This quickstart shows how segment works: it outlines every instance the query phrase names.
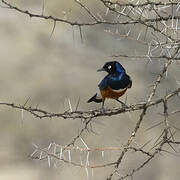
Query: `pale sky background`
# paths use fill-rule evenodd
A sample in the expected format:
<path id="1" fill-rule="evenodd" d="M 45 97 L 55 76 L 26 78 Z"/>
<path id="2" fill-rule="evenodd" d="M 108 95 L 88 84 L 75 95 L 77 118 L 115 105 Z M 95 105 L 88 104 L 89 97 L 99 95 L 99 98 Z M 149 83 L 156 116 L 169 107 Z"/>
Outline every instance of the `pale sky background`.
<path id="1" fill-rule="evenodd" d="M 29 17 L 12 10 L 4 8 L 0 8 L 0 58 L 1 62 L 0 69 L 0 97 L 2 102 L 13 102 L 17 104 L 24 104 L 26 100 L 30 97 L 29 105 L 34 106 L 38 104 L 40 108 L 55 112 L 63 112 L 68 107 L 67 98 L 69 98 L 74 109 L 79 97 L 81 98 L 79 110 L 101 109 L 101 105 L 92 103 L 87 105 L 86 101 L 98 90 L 97 84 L 104 77 L 105 73 L 97 73 L 96 70 L 102 66 L 106 61 L 113 60 L 110 56 L 117 53 L 130 54 L 146 54 L 147 49 L 138 43 L 125 40 L 116 40 L 119 38 L 105 32 L 106 26 L 86 27 L 82 28 L 83 36 L 83 44 L 81 40 L 78 27 L 73 28 L 68 25 L 57 23 L 53 36 L 50 38 L 53 22 Z M 57 118 L 40 120 L 24 112 L 24 119 L 22 120 L 20 111 L 1 106 L 0 109 L 0 120 L 1 126 L 0 137 L 0 179 L 13 180 L 48 180 L 71 179 L 76 180 L 87 179 L 86 172 L 83 168 L 77 168 L 59 163 L 57 169 L 53 167 L 49 168 L 47 161 L 42 161 L 32 160 L 27 156 L 33 152 L 33 142 L 41 147 L 46 147 L 52 142 L 64 145 L 71 141 L 72 137 L 74 137 L 82 127 L 81 120 L 65 120 Z M 90 147 L 95 147 L 122 146 L 127 140 L 139 116 L 139 112 L 134 112 L 111 117 L 99 118 L 92 124 L 94 129 L 98 134 L 85 133 L 83 137 Z M 127 91 L 127 104 L 134 104 L 145 100 L 149 91 L 153 81 L 162 67 L 162 63 L 156 62 L 148 64 L 146 60 L 117 58 L 117 60 L 123 64 L 133 81 L 133 87 Z M 135 175 L 134 179 L 159 180 L 178 180 L 180 176 L 179 168 L 180 164 L 179 158 L 168 154 L 158 156 L 142 170 Z M 137 144 L 142 144 L 153 138 L 157 138 L 163 127 L 158 127 L 145 133 L 144 130 L 160 121 L 163 117 L 158 114 L 163 112 L 161 105 L 150 109 L 145 117 L 142 127 L 137 136 L 136 140 Z M 76 4 L 65 1 L 45 1 L 45 14 L 51 14 L 55 16 L 63 17 L 63 10 L 70 11 L 69 17 L 76 18 L 79 20 L 87 20 L 86 16 L 80 10 Z M 163 81 L 157 94 L 156 98 L 165 95 L 166 91 L 177 88 L 175 81 L 180 77 L 178 64 L 174 64 L 169 69 L 168 76 Z M 125 167 L 120 167 L 122 174 L 125 175 L 128 170 L 140 164 L 142 158 L 139 154 L 131 152 L 125 160 Z M 30 1 L 20 0 L 12 3 L 37 13 L 41 13 L 42 5 L 42 1 L 28 0 Z M 117 159 L 119 153 L 109 153 L 105 154 L 105 159 L 103 159 L 100 153 L 90 154 L 90 161 L 97 163 L 103 163 L 105 160 L 110 161 Z M 98 180 L 103 179 L 111 172 L 111 168 L 94 170 L 94 176 L 92 177 L 90 170 L 90 179 Z M 121 105 L 112 100 L 105 103 L 105 108 L 117 107 Z M 180 104 L 178 100 L 174 98 L 171 102 L 169 109 L 177 108 Z M 178 115 L 169 118 L 175 126 L 180 127 Z M 126 27 L 118 27 L 122 33 L 127 31 Z M 101 6 L 94 6 L 96 12 L 101 10 Z M 78 161 L 79 154 L 75 154 L 73 158 Z M 125 101 L 125 96 L 120 99 Z M 134 32 L 138 32 L 139 26 Z M 89 4 L 93 7 L 93 2 Z M 178 146 L 176 150 L 180 150 Z"/>

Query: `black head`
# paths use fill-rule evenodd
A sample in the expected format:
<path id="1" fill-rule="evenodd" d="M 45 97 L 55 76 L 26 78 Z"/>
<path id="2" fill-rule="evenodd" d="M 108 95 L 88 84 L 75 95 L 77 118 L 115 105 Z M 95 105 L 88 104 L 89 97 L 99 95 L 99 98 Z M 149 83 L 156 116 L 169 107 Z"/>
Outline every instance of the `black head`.
<path id="1" fill-rule="evenodd" d="M 106 63 L 105 64 L 102 68 L 97 70 L 98 71 L 105 71 L 110 74 L 114 74 L 118 72 L 120 73 L 125 72 L 125 70 L 121 64 L 119 62 L 115 61 L 111 61 Z"/>

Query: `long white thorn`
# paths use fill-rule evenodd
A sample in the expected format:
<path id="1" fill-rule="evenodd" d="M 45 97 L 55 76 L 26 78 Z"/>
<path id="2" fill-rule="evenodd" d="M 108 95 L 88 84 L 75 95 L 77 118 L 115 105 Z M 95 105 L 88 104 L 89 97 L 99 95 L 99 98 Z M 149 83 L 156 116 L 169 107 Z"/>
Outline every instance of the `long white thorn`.
<path id="1" fill-rule="evenodd" d="M 151 43 L 150 41 L 148 48 L 148 53 L 147 54 L 148 56 L 152 54 L 150 54 L 151 52 L 150 53 L 151 50 Z"/>
<path id="2" fill-rule="evenodd" d="M 36 148 L 30 156 L 30 157 L 34 157 L 33 156 L 38 150 Z"/>
<path id="3" fill-rule="evenodd" d="M 40 161 L 42 158 L 43 152 L 41 150 L 39 157 Z"/>
<path id="4" fill-rule="evenodd" d="M 83 165 L 82 160 L 81 153 L 80 155 L 80 161 L 81 167 Z"/>
<path id="5" fill-rule="evenodd" d="M 94 168 L 92 168 L 92 179 L 94 176 Z"/>
<path id="6" fill-rule="evenodd" d="M 124 15 L 125 15 L 124 10 L 125 12 L 126 7 L 124 7 L 122 11 L 120 13 Z"/>
<path id="7" fill-rule="evenodd" d="M 21 120 L 23 126 L 24 116 L 24 110 L 22 108 L 21 113 Z"/>
<path id="8" fill-rule="evenodd" d="M 179 85 L 180 87 L 180 83 L 177 79 L 176 81 L 177 85 Z"/>
<path id="9" fill-rule="evenodd" d="M 68 97 L 68 102 L 70 110 L 70 112 L 73 112 L 71 103 L 69 98 Z"/>
<path id="10" fill-rule="evenodd" d="M 82 138 L 81 136 L 80 138 L 81 140 L 84 145 L 87 149 L 89 149 L 87 145 Z"/>
<path id="11" fill-rule="evenodd" d="M 152 52 L 156 50 L 159 46 L 158 45 L 156 46 L 152 49 L 151 49 L 150 53 L 152 54 Z"/>
<path id="12" fill-rule="evenodd" d="M 152 64 L 152 60 L 148 54 L 147 57 Z"/>
<path id="13" fill-rule="evenodd" d="M 47 157 L 48 161 L 48 166 L 50 169 L 51 164 L 50 160 L 51 162 L 51 157 L 49 156 Z"/>
<path id="14" fill-rule="evenodd" d="M 56 155 L 56 144 L 54 142 L 54 150 L 53 154 Z"/>
<path id="15" fill-rule="evenodd" d="M 128 37 L 131 31 L 131 28 L 126 35 Z"/>
<path id="16" fill-rule="evenodd" d="M 107 8 L 106 11 L 105 16 L 107 16 L 109 11 L 109 8 Z"/>
<path id="17" fill-rule="evenodd" d="M 102 158 L 104 158 L 104 151 L 102 151 L 101 154 L 102 154 Z"/>
<path id="18" fill-rule="evenodd" d="M 71 164 L 71 151 L 69 149 L 68 152 L 69 161 Z"/>
<path id="19" fill-rule="evenodd" d="M 178 29 L 178 17 L 176 20 L 176 32 Z"/>
<path id="20" fill-rule="evenodd" d="M 38 146 L 34 143 L 32 143 L 33 146 L 37 149 L 38 149 Z"/>
<path id="21" fill-rule="evenodd" d="M 49 151 L 52 145 L 52 143 L 50 143 L 47 149 Z"/>
<path id="22" fill-rule="evenodd" d="M 137 39 L 138 40 L 139 40 L 140 36 L 142 32 L 143 31 L 141 31 L 138 36 Z"/>
<path id="23" fill-rule="evenodd" d="M 87 153 L 86 161 L 86 165 L 84 166 L 88 167 L 89 165 L 89 150 Z"/>
<path id="24" fill-rule="evenodd" d="M 176 12 L 179 10 L 180 6 L 180 1 L 177 5 Z"/>
<path id="25" fill-rule="evenodd" d="M 88 168 L 85 168 L 86 173 L 87 177 L 87 179 L 89 179 L 89 175 Z"/>
<path id="26" fill-rule="evenodd" d="M 62 159 L 63 154 L 63 150 L 62 145 L 60 149 L 60 154 L 59 158 Z"/>
<path id="27" fill-rule="evenodd" d="M 133 15 L 135 15 L 133 7 L 128 7 L 128 8 Z"/>
<path id="28" fill-rule="evenodd" d="M 55 160 L 54 163 L 54 167 L 57 168 L 57 165 Z"/>

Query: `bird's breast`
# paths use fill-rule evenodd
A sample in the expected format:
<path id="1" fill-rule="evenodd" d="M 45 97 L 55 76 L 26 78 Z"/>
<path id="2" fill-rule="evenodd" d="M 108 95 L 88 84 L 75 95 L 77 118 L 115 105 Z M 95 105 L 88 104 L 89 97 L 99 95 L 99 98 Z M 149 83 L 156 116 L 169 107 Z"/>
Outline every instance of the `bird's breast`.
<path id="1" fill-rule="evenodd" d="M 127 88 L 122 89 L 118 90 L 115 90 L 111 89 L 108 85 L 108 87 L 102 90 L 101 91 L 102 99 L 105 100 L 105 98 L 118 99 L 120 97 L 126 92 Z"/>

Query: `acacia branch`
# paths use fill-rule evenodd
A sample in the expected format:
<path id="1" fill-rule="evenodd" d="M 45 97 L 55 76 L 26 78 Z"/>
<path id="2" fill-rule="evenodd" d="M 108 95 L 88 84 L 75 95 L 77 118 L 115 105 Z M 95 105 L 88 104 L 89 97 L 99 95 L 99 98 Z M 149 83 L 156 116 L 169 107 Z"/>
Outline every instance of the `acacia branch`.
<path id="1" fill-rule="evenodd" d="M 154 101 L 152 101 L 148 104 L 145 103 L 130 105 L 124 108 L 119 108 L 107 109 L 105 113 L 102 113 L 101 110 L 80 111 L 66 112 L 61 113 L 57 113 L 49 112 L 45 110 L 37 108 L 29 107 L 22 105 L 17 105 L 13 103 L 0 102 L 0 105 L 3 106 L 7 106 L 12 108 L 15 109 L 23 110 L 31 114 L 36 117 L 41 119 L 46 118 L 52 118 L 57 117 L 65 119 L 85 119 L 83 120 L 91 119 L 99 117 L 112 116 L 120 114 L 127 112 L 131 112 L 144 109 L 144 107 L 148 108 L 158 104 L 162 103 L 164 99 L 169 99 L 176 95 L 180 92 L 180 88 L 177 88 L 177 89 L 165 96 Z"/>
<path id="2" fill-rule="evenodd" d="M 175 139 L 174 135 L 179 129 L 168 121 L 169 115 L 179 113 L 179 109 L 168 114 L 168 100 L 180 93 L 180 87 L 163 96 L 160 98 L 155 98 L 156 92 L 163 78 L 167 72 L 169 67 L 174 61 L 178 61 L 180 59 L 179 54 L 180 35 L 179 22 L 180 17 L 178 11 L 180 7 L 180 3 L 171 1 L 165 2 L 153 2 L 148 0 L 144 2 L 139 1 L 130 3 L 126 1 L 123 2 L 107 0 L 101 0 L 97 1 L 104 4 L 101 15 L 93 12 L 86 4 L 79 0 L 74 0 L 88 15 L 92 19 L 84 22 L 68 20 L 63 18 L 41 14 L 32 13 L 31 11 L 25 10 L 14 5 L 5 0 L 0 1 L 8 8 L 31 17 L 53 20 L 54 24 L 51 34 L 53 34 L 57 22 L 68 24 L 72 26 L 77 25 L 79 28 L 81 39 L 83 41 L 82 30 L 82 26 L 108 25 L 113 25 L 113 27 L 118 27 L 115 32 L 108 31 L 114 36 L 136 41 L 147 47 L 147 54 L 134 56 L 126 54 L 115 55 L 112 57 L 136 58 L 140 59 L 147 58 L 151 61 L 153 59 L 164 60 L 164 66 L 153 84 L 152 89 L 146 101 L 142 103 L 137 103 L 131 104 L 123 108 L 119 108 L 107 109 L 103 115 L 100 110 L 81 111 L 77 109 L 79 102 L 79 100 L 75 111 L 56 112 L 56 113 L 35 107 L 27 106 L 27 102 L 23 105 L 18 105 L 14 103 L 0 102 L 0 105 L 27 112 L 33 116 L 41 119 L 46 118 L 73 119 L 81 119 L 83 123 L 83 127 L 67 145 L 63 146 L 56 144 L 50 144 L 48 148 L 36 148 L 31 157 L 40 160 L 48 160 L 49 166 L 52 160 L 62 161 L 63 163 L 85 168 L 100 168 L 110 166 L 115 166 L 113 170 L 107 179 L 110 180 L 115 174 L 118 175 L 121 180 L 132 176 L 144 167 L 162 151 L 170 153 L 166 150 L 162 149 L 165 144 L 169 145 L 172 150 L 176 152 L 174 145 L 179 145 L 180 142 Z M 123 147 L 89 148 L 82 139 L 83 134 L 87 131 L 93 132 L 91 125 L 94 119 L 98 117 L 110 117 L 133 111 L 141 111 L 140 115 L 137 120 L 134 128 Z M 139 148 L 132 146 L 138 132 L 141 127 L 147 111 L 152 107 L 160 104 L 163 105 L 163 110 L 162 114 L 164 119 L 157 123 L 147 130 L 164 124 L 162 132 L 155 142 L 153 147 L 148 151 L 143 149 L 144 147 Z M 119 168 L 122 164 L 125 156 L 131 151 L 142 153 L 146 158 L 140 165 L 135 167 L 124 176 L 119 173 Z M 95 151 L 104 153 L 104 151 L 116 151 L 119 153 L 117 160 L 111 162 L 107 162 L 103 164 L 89 163 L 89 153 L 94 152 Z M 72 161 L 71 155 L 71 151 L 86 152 L 86 158 L 85 163 Z M 135 38 L 132 34 L 133 29 L 136 24 L 143 28 Z M 119 25 L 127 25 L 125 29 L 126 34 L 119 34 Z M 77 140 L 82 140 L 86 148 L 79 147 L 76 145 Z M 68 159 L 63 153 L 68 152 Z M 146 36 L 142 39 L 143 30 Z M 54 149 L 52 153 L 51 149 L 52 145 Z M 105 9 L 107 9 L 106 13 L 103 14 Z M 43 6 L 43 13 L 44 11 L 44 4 Z"/>
<path id="3" fill-rule="evenodd" d="M 172 62 L 172 60 L 168 60 L 164 65 L 164 67 L 162 71 L 158 76 L 156 80 L 153 85 L 153 87 L 150 94 L 149 95 L 147 101 L 144 105 L 142 109 L 143 109 L 142 113 L 140 114 L 139 119 L 136 124 L 134 129 L 132 133 L 128 139 L 126 144 L 117 161 L 117 164 L 115 166 L 115 170 L 109 175 L 108 180 L 111 180 L 113 176 L 117 171 L 118 168 L 121 163 L 123 158 L 127 152 L 128 149 L 127 149 L 130 145 L 135 137 L 139 129 L 145 115 L 148 108 L 152 101 L 152 99 L 154 96 L 156 92 L 156 90 L 161 81 L 163 76 L 167 71 L 168 68 Z M 173 55 L 174 58 L 176 56 L 178 51 L 179 51 L 179 46 L 175 51 Z M 161 97 L 161 99 L 163 103 L 168 100 L 166 96 L 162 99 Z"/>
<path id="4" fill-rule="evenodd" d="M 49 19 L 58 22 L 60 22 L 72 25 L 73 27 L 74 25 L 81 26 L 91 26 L 99 24 L 119 25 L 137 24 L 139 23 L 149 27 L 155 30 L 156 31 L 160 32 L 163 34 L 160 30 L 155 28 L 153 25 L 146 23 L 156 22 L 167 21 L 172 19 L 173 16 L 173 19 L 180 19 L 180 16 L 174 16 L 170 15 L 165 17 L 162 16 L 158 18 L 142 19 L 144 20 L 138 19 L 134 19 L 130 17 L 131 16 L 125 14 L 125 15 L 113 8 L 112 8 L 105 3 L 104 3 L 106 7 L 107 7 L 111 10 L 119 14 L 121 14 L 131 19 L 131 20 L 122 21 L 112 22 L 114 21 L 101 20 L 96 16 L 84 5 L 79 1 L 77 0 L 74 1 L 77 3 L 87 11 L 94 20 L 93 22 L 83 22 L 83 23 L 76 21 L 72 21 L 64 19 L 58 17 L 50 16 L 52 15 L 48 16 L 41 14 L 37 14 L 29 12 L 31 11 L 21 9 L 21 8 L 15 6 L 8 2 L 4 0 L 1 0 L 3 4 L 5 4 L 9 9 L 13 9 L 19 12 L 27 15 L 32 18 L 33 17 L 35 17 L 43 19 Z M 168 35 L 166 34 L 163 35 L 167 36 Z M 167 37 L 171 38 L 171 36 L 169 36 Z"/>

